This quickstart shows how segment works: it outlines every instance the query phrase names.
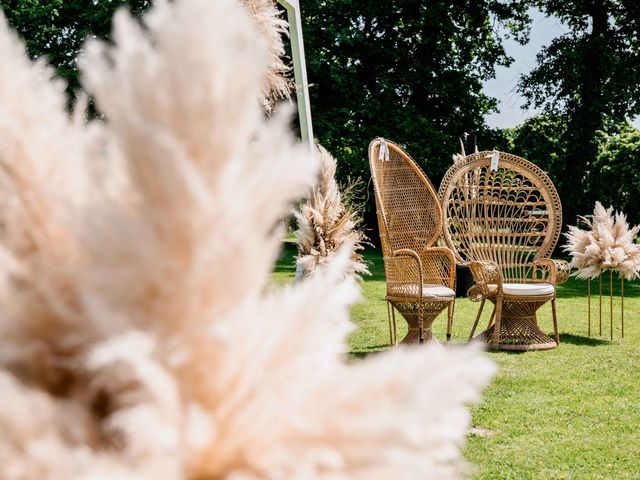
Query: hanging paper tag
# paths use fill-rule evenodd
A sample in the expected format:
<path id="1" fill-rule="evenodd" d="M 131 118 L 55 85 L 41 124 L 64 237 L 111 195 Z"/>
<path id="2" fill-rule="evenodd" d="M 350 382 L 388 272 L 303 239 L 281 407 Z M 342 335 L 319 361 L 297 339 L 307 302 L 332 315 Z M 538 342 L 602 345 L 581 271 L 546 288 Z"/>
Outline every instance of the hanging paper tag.
<path id="1" fill-rule="evenodd" d="M 494 150 L 492 155 L 491 157 L 490 166 L 490 170 L 493 171 L 497 171 L 498 169 L 499 160 L 500 156 L 499 152 Z"/>
<path id="2" fill-rule="evenodd" d="M 383 139 L 380 143 L 379 156 L 378 160 L 381 161 L 389 161 L 389 152 L 387 144 Z"/>

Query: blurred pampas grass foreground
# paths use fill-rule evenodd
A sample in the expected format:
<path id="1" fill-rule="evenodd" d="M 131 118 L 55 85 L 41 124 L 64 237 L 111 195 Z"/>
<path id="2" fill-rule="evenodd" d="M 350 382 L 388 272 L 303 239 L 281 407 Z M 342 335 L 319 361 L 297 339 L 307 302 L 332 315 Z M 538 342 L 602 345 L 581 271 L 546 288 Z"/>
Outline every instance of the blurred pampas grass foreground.
<path id="1" fill-rule="evenodd" d="M 457 478 L 463 470 L 460 450 L 471 418 L 465 405 L 476 400 L 494 371 L 493 365 L 475 350 L 446 351 L 434 346 L 413 350 L 397 349 L 351 365 L 345 360 L 345 337 L 350 330 L 349 307 L 358 299 L 359 289 L 344 272 L 352 253 L 347 246 L 321 274 L 278 291 L 270 287 L 270 276 L 283 234 L 278 228 L 292 201 L 307 192 L 318 171 L 317 160 L 295 143 L 288 128 L 289 116 L 278 112 L 266 120 L 258 97 L 268 65 L 267 47 L 244 8 L 234 0 L 182 0 L 157 3 L 144 18 L 144 27 L 122 10 L 115 16 L 113 44 L 89 41 L 81 65 L 84 84 L 106 121 L 84 124 L 81 111 L 71 120 L 65 112 L 64 87 L 42 63 L 30 64 L 18 39 L 0 22 L 0 390 L 0 476 L 3 480 L 42 479 L 400 479 Z"/>
<path id="2" fill-rule="evenodd" d="M 604 270 L 612 270 L 618 272 L 621 277 L 630 280 L 640 276 L 640 245 L 635 243 L 635 238 L 640 231 L 640 226 L 630 227 L 623 212 L 614 212 L 613 207 L 605 208 L 600 202 L 596 202 L 592 219 L 582 218 L 589 230 L 583 230 L 575 226 L 569 226 L 569 232 L 565 234 L 568 243 L 563 247 L 572 257 L 571 267 L 576 268 L 575 276 L 582 279 L 597 278 Z"/>
<path id="3" fill-rule="evenodd" d="M 344 198 L 335 178 L 337 163 L 335 158 L 322 146 L 317 146 L 317 153 L 320 163 L 320 170 L 318 180 L 299 209 L 293 212 L 298 226 L 295 233 L 298 252 L 298 256 L 296 261 L 300 277 L 307 277 L 329 265 L 345 246 L 352 251 L 346 270 L 346 274 L 360 280 L 362 274 L 369 274 L 369 270 L 360 252 L 364 247 L 366 238 L 361 228 L 361 218 L 356 210 L 347 206 Z"/>
<path id="4" fill-rule="evenodd" d="M 267 55 L 268 67 L 265 73 L 262 87 L 261 100 L 266 111 L 270 113 L 278 101 L 289 98 L 295 85 L 290 76 L 290 68 L 285 62 L 285 49 L 283 39 L 289 33 L 288 23 L 282 19 L 275 0 L 241 0 L 250 13 L 253 20 L 256 24 L 259 32 L 264 38 L 267 44 Z"/>

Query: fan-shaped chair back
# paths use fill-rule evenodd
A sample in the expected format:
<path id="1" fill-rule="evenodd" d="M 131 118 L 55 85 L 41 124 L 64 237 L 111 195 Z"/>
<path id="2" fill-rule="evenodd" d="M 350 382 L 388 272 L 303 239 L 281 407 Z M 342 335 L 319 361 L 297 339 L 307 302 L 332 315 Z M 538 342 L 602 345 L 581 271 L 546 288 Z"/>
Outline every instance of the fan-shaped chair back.
<path id="1" fill-rule="evenodd" d="M 439 192 L 444 218 L 444 239 L 458 261 L 464 263 L 472 261 L 489 260 L 497 263 L 501 270 L 505 282 L 524 282 L 531 276 L 531 265 L 535 260 L 548 257 L 558 241 L 562 224 L 561 204 L 557 191 L 549 178 L 540 168 L 524 159 L 507 153 L 485 151 L 469 155 L 452 166 L 443 179 Z"/>
<path id="2" fill-rule="evenodd" d="M 369 156 L 372 178 L 374 186 L 381 241 L 384 255 L 388 255 L 393 251 L 407 248 L 419 252 L 433 245 L 441 235 L 442 227 L 442 211 L 434 187 L 412 158 L 395 143 L 381 138 L 376 138 L 370 143 Z"/>

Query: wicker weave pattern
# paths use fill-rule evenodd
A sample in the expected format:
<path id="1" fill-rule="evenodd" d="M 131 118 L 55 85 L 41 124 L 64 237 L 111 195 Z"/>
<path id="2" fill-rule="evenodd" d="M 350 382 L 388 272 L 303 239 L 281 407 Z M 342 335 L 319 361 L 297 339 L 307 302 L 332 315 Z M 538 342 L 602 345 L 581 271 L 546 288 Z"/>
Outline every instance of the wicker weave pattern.
<path id="1" fill-rule="evenodd" d="M 490 163 L 495 152 L 484 151 L 468 156 L 451 167 L 443 179 L 439 192 L 444 218 L 443 238 L 459 262 L 470 266 L 475 282 L 468 294 L 473 301 L 482 301 L 481 310 L 486 299 L 495 304 L 495 323 L 478 337 L 490 341 L 495 348 L 522 350 L 552 348 L 558 341 L 554 302 L 554 325 L 556 332 L 556 343 L 537 328 L 536 310 L 549 300 L 555 301 L 555 295 L 526 297 L 505 295 L 502 290 L 502 283 L 546 282 L 554 285 L 565 282 L 569 271 L 566 262 L 548 259 L 559 238 L 562 222 L 560 199 L 552 182 L 540 168 L 522 158 L 499 151 L 497 164 Z M 477 325 L 479 313 L 471 333 Z M 489 289 L 490 284 L 498 287 Z"/>
<path id="2" fill-rule="evenodd" d="M 492 152 L 480 152 L 469 156 L 454 165 L 447 173 L 442 182 L 440 193 L 443 204 L 445 223 L 444 238 L 460 262 L 490 260 L 500 265 L 505 282 L 520 282 L 531 276 L 530 268 L 534 260 L 548 257 L 558 240 L 562 223 L 560 199 L 554 186 L 546 174 L 534 164 L 513 155 L 501 153 L 497 170 L 491 170 L 490 163 Z"/>
<path id="3" fill-rule="evenodd" d="M 374 187 L 377 213 L 387 281 L 387 301 L 402 314 L 409 325 L 409 333 L 402 342 L 408 343 L 431 338 L 431 325 L 441 311 L 449 306 L 448 339 L 450 335 L 453 311 L 453 299 L 423 298 L 423 287 L 429 285 L 440 285 L 453 289 L 455 285 L 455 262 L 452 251 L 444 247 L 432 247 L 441 235 L 443 214 L 434 187 L 412 158 L 393 142 L 378 138 L 371 142 L 369 149 L 369 159 Z M 394 342 L 395 330 L 393 326 L 391 337 Z"/>
<path id="4" fill-rule="evenodd" d="M 489 261 L 479 261 L 475 262 L 471 262 L 470 267 L 475 283 L 469 290 L 468 295 L 472 301 L 479 301 L 487 298 L 491 293 L 488 285 L 496 285 L 500 288 L 503 282 L 501 272 L 499 267 L 495 262 Z"/>
<path id="5" fill-rule="evenodd" d="M 532 282 L 550 283 L 556 285 L 563 284 L 568 280 L 570 273 L 570 267 L 569 263 L 563 260 L 559 260 L 546 258 L 537 260 L 533 265 Z"/>
<path id="6" fill-rule="evenodd" d="M 383 218 L 387 237 L 392 251 L 404 248 L 419 252 L 435 243 L 442 231 L 442 213 L 435 190 L 430 181 L 411 157 L 390 141 L 386 141 L 389 153 L 388 160 L 379 160 L 379 140 L 374 140 L 370 149 L 370 158 L 375 184 L 379 186 L 376 190 L 377 199 L 383 208 L 380 212 Z"/>

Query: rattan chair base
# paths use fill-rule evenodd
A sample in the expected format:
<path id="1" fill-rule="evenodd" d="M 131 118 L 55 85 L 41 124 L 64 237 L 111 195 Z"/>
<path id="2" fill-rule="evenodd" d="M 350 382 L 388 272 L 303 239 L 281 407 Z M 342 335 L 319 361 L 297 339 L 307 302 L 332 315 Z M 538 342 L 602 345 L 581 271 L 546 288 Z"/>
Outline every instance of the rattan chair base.
<path id="1" fill-rule="evenodd" d="M 474 338 L 473 341 L 480 341 L 488 344 L 493 349 L 517 351 L 545 350 L 554 348 L 558 345 L 552 338 L 540 330 L 538 326 L 533 319 L 519 316 L 511 317 L 507 317 L 503 315 L 500 324 L 500 340 L 497 346 L 491 344 L 495 327 L 495 323 Z"/>
<path id="2" fill-rule="evenodd" d="M 407 332 L 406 336 L 398 344 L 415 344 L 420 343 L 420 328 L 414 328 L 410 327 Z M 428 342 L 434 339 L 432 333 L 432 329 L 430 328 L 424 330 L 424 342 Z"/>
<path id="3" fill-rule="evenodd" d="M 420 302 L 410 301 L 403 302 L 399 301 L 389 300 L 393 307 L 398 311 L 408 324 L 408 330 L 406 336 L 399 342 L 402 344 L 409 344 L 420 343 Z M 425 342 L 429 341 L 433 338 L 432 331 L 432 325 L 438 315 L 448 306 L 449 302 L 423 302 L 423 338 Z"/>

